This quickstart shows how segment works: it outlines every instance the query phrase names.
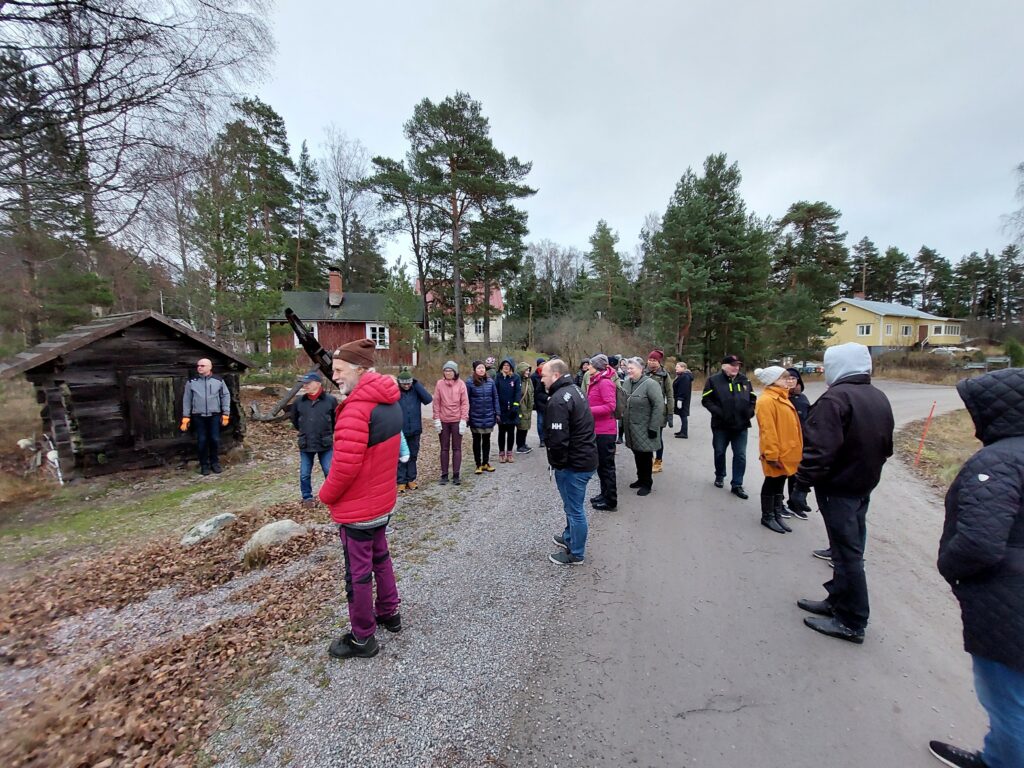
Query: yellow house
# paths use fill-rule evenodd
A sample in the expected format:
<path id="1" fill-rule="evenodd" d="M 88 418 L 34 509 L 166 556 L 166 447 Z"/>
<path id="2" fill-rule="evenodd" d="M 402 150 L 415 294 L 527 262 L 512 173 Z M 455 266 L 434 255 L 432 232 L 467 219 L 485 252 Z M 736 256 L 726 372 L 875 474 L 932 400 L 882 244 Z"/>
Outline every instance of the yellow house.
<path id="1" fill-rule="evenodd" d="M 960 319 L 935 316 L 914 308 L 894 303 L 872 301 L 859 298 L 843 298 L 833 302 L 829 315 L 838 321 L 831 328 L 832 335 L 825 340 L 826 347 L 853 341 L 866 345 L 874 352 L 917 346 L 921 348 L 962 344 L 962 325 Z"/>

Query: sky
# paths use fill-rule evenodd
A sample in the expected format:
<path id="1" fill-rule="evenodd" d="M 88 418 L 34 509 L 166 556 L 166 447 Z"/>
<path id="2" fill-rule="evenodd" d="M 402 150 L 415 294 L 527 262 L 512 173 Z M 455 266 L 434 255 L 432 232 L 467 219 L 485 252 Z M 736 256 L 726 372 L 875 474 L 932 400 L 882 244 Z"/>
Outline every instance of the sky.
<path id="1" fill-rule="evenodd" d="M 850 246 L 867 235 L 882 249 L 892 245 L 912 254 L 926 244 L 954 261 L 972 251 L 999 250 L 1012 240 L 1002 217 L 1019 207 L 1016 167 L 1024 161 L 1024 69 L 1019 46 L 1024 9 L 1021 0 L 905 0 L 834 2 L 579 0 L 393 0 L 383 3 L 324 0 L 278 0 L 272 23 L 278 48 L 268 78 L 255 91 L 284 117 L 294 147 L 306 139 L 315 155 L 329 124 L 362 141 L 372 153 L 401 159 L 407 147 L 401 130 L 418 102 L 464 91 L 482 103 L 497 149 L 534 165 L 528 181 L 539 192 L 523 204 L 529 215 L 529 241 L 546 239 L 585 250 L 599 218 L 620 233 L 620 250 L 631 254 L 648 213 L 662 214 L 678 180 L 689 167 L 699 170 L 707 154 L 723 152 L 740 166 L 741 192 L 750 211 L 779 219 L 798 200 L 822 200 L 839 209 Z M 403 248 L 392 242 L 388 254 L 393 260 Z"/>

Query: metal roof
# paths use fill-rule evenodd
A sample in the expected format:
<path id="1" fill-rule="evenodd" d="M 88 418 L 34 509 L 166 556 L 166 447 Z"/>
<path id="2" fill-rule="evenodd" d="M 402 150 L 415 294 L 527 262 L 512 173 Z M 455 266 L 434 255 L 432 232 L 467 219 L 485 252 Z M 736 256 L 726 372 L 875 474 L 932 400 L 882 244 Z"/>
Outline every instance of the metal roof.
<path id="1" fill-rule="evenodd" d="M 256 367 L 253 362 L 218 344 L 208 337 L 159 313 L 147 310 L 106 316 L 72 328 L 53 338 L 0 362 L 0 380 L 9 378 L 47 363 L 60 356 L 70 353 L 87 345 L 144 321 L 153 320 L 165 326 L 173 332 L 185 335 L 198 343 L 231 359 L 246 368 Z"/>
<path id="2" fill-rule="evenodd" d="M 877 315 L 913 318 L 934 321 L 942 321 L 956 319 L 936 316 L 915 308 L 894 303 L 873 301 L 853 298 L 841 298 L 832 303 L 832 307 L 842 303 L 846 303 Z"/>
<path id="3" fill-rule="evenodd" d="M 299 291 L 283 291 L 282 296 L 282 304 L 277 313 L 267 319 L 285 321 L 284 308 L 291 308 L 302 321 L 367 322 L 383 322 L 387 315 L 387 300 L 383 294 L 344 292 L 341 307 L 331 307 L 328 302 L 328 291 L 303 292 Z"/>

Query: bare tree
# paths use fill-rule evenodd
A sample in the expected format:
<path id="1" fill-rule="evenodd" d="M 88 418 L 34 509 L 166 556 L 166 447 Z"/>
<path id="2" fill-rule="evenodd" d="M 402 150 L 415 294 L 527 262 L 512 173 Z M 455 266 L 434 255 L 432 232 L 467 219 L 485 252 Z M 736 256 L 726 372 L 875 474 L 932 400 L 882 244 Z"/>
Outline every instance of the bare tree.
<path id="1" fill-rule="evenodd" d="M 330 205 L 338 223 L 338 243 L 340 247 L 342 261 L 347 265 L 351 257 L 353 223 L 357 221 L 365 228 L 375 232 L 380 230 L 378 207 L 372 194 L 361 184 L 371 173 L 370 156 L 365 146 L 357 139 L 351 139 L 334 125 L 327 127 L 323 149 L 324 155 L 319 162 L 321 179 L 331 196 Z"/>

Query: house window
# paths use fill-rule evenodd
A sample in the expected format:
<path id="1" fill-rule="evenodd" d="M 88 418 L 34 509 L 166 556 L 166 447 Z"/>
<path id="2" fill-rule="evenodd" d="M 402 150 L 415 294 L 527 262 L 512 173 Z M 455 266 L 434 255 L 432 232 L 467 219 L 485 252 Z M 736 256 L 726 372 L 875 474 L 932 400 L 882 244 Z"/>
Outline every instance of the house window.
<path id="1" fill-rule="evenodd" d="M 844 307 L 840 307 L 840 311 L 842 312 L 846 312 L 847 311 L 847 307 L 843 306 Z"/>
<path id="2" fill-rule="evenodd" d="M 482 336 L 484 332 L 484 319 L 476 319 L 474 323 L 474 331 L 477 336 Z"/>
<path id="3" fill-rule="evenodd" d="M 857 327 L 857 335 L 861 337 L 865 337 L 871 335 L 872 324 L 858 324 Z"/>
<path id="4" fill-rule="evenodd" d="M 961 333 L 959 325 L 945 325 L 945 335 L 950 336 L 960 336 Z"/>
<path id="5" fill-rule="evenodd" d="M 901 325 L 901 336 L 908 337 L 912 336 L 913 331 L 912 326 L 908 325 Z"/>
<path id="6" fill-rule="evenodd" d="M 893 324 L 885 324 L 885 335 L 888 336 L 892 336 L 893 334 Z"/>
<path id="7" fill-rule="evenodd" d="M 943 325 L 936 325 L 932 327 L 932 335 L 943 335 Z"/>
<path id="8" fill-rule="evenodd" d="M 432 336 L 440 336 L 442 329 L 442 324 L 441 320 L 437 319 L 431 319 L 429 322 L 429 331 Z"/>
<path id="9" fill-rule="evenodd" d="M 367 324 L 366 329 L 366 337 L 374 341 L 376 349 L 387 349 L 389 346 L 389 334 L 388 327 L 384 325 L 374 324 Z"/>

